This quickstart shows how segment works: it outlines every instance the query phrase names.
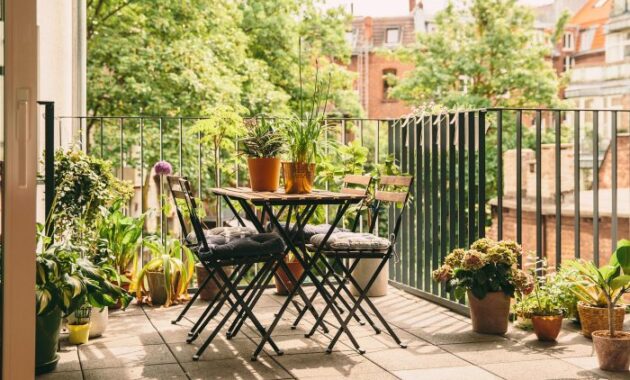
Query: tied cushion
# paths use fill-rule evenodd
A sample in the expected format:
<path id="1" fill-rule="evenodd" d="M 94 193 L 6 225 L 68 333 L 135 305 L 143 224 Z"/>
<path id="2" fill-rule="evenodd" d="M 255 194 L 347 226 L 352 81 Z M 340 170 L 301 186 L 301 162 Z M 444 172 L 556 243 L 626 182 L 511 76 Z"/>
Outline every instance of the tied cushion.
<path id="1" fill-rule="evenodd" d="M 286 245 L 281 237 L 274 233 L 262 233 L 243 238 L 233 240 L 221 245 L 216 245 L 211 247 L 210 252 L 201 254 L 200 257 L 203 260 L 211 257 L 220 259 L 241 258 L 249 256 L 263 256 L 282 253 L 286 250 Z"/>
<path id="2" fill-rule="evenodd" d="M 324 248 L 332 250 L 353 251 L 360 250 L 383 251 L 387 250 L 390 247 L 391 243 L 387 238 L 380 237 L 367 233 L 342 232 L 331 235 Z M 310 241 L 312 245 L 319 247 L 324 239 L 325 234 L 318 234 L 313 236 Z"/>
<path id="3" fill-rule="evenodd" d="M 204 235 L 209 245 L 223 244 L 234 239 L 243 238 L 257 234 L 256 230 L 251 228 L 238 226 L 240 227 L 218 227 L 208 230 L 204 230 Z M 186 239 L 190 244 L 198 244 L 194 231 L 189 233 Z"/>
<path id="4" fill-rule="evenodd" d="M 309 242 L 313 236 L 320 234 L 325 235 L 330 230 L 331 226 L 330 224 L 320 224 L 316 225 L 310 224 L 306 224 L 303 229 L 303 237 L 305 242 Z M 348 232 L 348 230 L 340 227 L 336 227 L 333 232 L 334 234 L 342 232 Z M 294 242 L 301 242 L 302 240 L 299 233 L 293 238 Z M 267 227 L 268 232 L 275 232 L 275 227 L 274 229 L 271 223 Z M 290 233 L 294 227 L 294 223 L 290 223 L 287 233 Z"/>

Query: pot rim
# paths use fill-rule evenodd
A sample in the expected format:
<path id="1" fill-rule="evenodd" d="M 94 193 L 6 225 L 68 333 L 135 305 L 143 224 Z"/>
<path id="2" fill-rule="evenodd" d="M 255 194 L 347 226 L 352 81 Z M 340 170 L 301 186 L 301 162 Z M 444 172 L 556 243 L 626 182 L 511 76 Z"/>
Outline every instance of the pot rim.
<path id="1" fill-rule="evenodd" d="M 257 157 L 247 156 L 247 159 L 250 160 L 281 160 L 281 158 L 277 156 L 271 157 Z"/>
<path id="2" fill-rule="evenodd" d="M 531 318 L 560 318 L 560 319 L 564 318 L 564 315 L 561 311 L 560 313 L 551 315 L 541 315 L 533 313 L 532 312 Z"/>
<path id="3" fill-rule="evenodd" d="M 582 301 L 578 301 L 578 306 L 586 308 L 595 309 L 608 309 L 608 306 L 603 307 L 595 306 L 590 305 Z M 615 305 L 614 307 L 615 311 L 617 309 L 621 309 L 625 310 L 626 306 L 624 305 Z"/>
<path id="4" fill-rule="evenodd" d="M 616 331 L 616 334 L 622 335 L 613 337 L 607 335 L 609 332 L 609 330 L 596 330 L 591 333 L 592 337 L 596 337 L 600 339 L 618 341 L 630 341 L 630 331 Z"/>

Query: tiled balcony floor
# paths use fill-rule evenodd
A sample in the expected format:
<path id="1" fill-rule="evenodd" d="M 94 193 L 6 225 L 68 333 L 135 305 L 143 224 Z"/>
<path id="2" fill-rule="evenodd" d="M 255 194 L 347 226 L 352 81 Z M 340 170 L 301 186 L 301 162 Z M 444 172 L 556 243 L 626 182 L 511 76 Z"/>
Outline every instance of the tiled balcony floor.
<path id="1" fill-rule="evenodd" d="M 158 308 L 131 306 L 126 312 L 110 312 L 109 326 L 104 336 L 79 347 L 64 344 L 58 369 L 37 379 L 293 379 L 408 379 L 467 379 L 538 379 L 630 379 L 629 373 L 608 373 L 598 370 L 590 340 L 583 337 L 567 322 L 557 344 L 543 344 L 538 342 L 533 334 L 511 327 L 506 337 L 479 335 L 471 332 L 470 320 L 436 305 L 391 287 L 388 296 L 373 299 L 409 347 L 401 350 L 386 334 L 376 335 L 367 327 L 354 325 L 353 330 L 367 353 L 359 356 L 344 338 L 330 355 L 324 352 L 330 338 L 320 333 L 309 339 L 302 336 L 313 320 L 301 322 L 302 329 L 290 330 L 295 311 L 292 307 L 274 333 L 275 340 L 286 353 L 279 357 L 267 346 L 257 363 L 248 360 L 259 338 L 249 326 L 230 342 L 220 335 L 197 363 L 191 360 L 197 345 L 185 344 L 188 328 L 203 309 L 204 303 L 195 304 L 181 325 L 172 325 L 170 321 L 182 307 Z M 269 323 L 283 298 L 269 291 L 259 302 L 256 313 L 264 324 Z M 205 334 L 194 343 L 201 344 Z M 627 320 L 626 331 L 630 328 Z"/>

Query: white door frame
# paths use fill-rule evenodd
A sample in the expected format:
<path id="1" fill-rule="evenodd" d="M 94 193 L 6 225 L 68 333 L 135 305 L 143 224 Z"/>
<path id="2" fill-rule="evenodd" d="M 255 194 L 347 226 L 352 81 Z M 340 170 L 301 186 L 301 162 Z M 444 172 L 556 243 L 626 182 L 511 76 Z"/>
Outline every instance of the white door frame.
<path id="1" fill-rule="evenodd" d="M 4 195 L 2 222 L 4 243 L 3 258 L 3 302 L 2 379 L 34 379 L 35 355 L 35 238 L 37 147 L 37 78 L 38 36 L 36 18 L 36 0 L 5 0 L 5 101 L 4 108 L 5 148 L 3 183 Z"/>

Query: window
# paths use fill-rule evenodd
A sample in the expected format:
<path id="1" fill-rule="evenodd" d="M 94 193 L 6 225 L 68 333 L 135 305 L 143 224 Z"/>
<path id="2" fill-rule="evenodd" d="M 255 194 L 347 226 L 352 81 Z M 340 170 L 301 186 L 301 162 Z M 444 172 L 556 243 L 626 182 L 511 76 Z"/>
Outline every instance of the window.
<path id="1" fill-rule="evenodd" d="M 357 44 L 357 32 L 354 28 L 352 31 L 347 31 L 345 37 L 346 40 L 348 44 L 351 48 L 355 48 Z"/>
<path id="2" fill-rule="evenodd" d="M 574 49 L 574 36 L 572 32 L 565 32 L 563 36 L 563 49 L 566 50 L 573 51 Z"/>
<path id="3" fill-rule="evenodd" d="M 581 32 L 580 52 L 581 51 L 582 52 L 590 50 L 592 46 L 595 34 L 596 29 L 594 28 L 590 28 L 592 29 L 585 30 Z"/>
<path id="4" fill-rule="evenodd" d="M 605 5 L 608 0 L 598 0 L 596 4 L 595 2 L 594 8 L 600 8 L 604 5 Z"/>
<path id="5" fill-rule="evenodd" d="M 567 71 L 573 68 L 575 64 L 574 58 L 570 56 L 565 56 L 563 66 L 563 71 Z"/>
<path id="6" fill-rule="evenodd" d="M 396 77 L 397 73 L 396 69 L 389 68 L 391 69 L 386 69 L 382 71 L 383 77 L 383 92 L 382 101 L 385 102 L 392 101 L 389 97 L 389 92 L 395 83 L 395 79 L 391 77 Z"/>
<path id="7" fill-rule="evenodd" d="M 389 45 L 395 45 L 400 43 L 400 30 L 399 26 L 394 28 L 387 28 L 386 30 L 385 43 Z"/>
<path id="8" fill-rule="evenodd" d="M 613 4 L 614 8 L 613 9 L 612 15 L 615 16 L 620 15 L 622 14 L 630 11 L 630 0 L 615 0 Z"/>

